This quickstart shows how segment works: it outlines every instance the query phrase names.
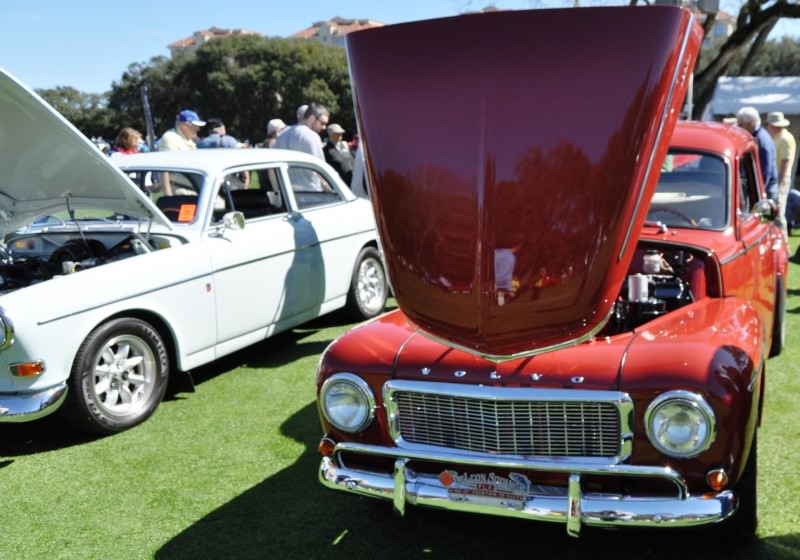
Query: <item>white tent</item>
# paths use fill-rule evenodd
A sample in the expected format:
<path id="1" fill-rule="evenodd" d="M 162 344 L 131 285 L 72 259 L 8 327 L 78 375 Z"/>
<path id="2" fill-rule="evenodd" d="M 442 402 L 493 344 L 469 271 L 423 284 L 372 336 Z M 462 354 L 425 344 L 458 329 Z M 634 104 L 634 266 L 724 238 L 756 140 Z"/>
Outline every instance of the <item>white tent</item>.
<path id="1" fill-rule="evenodd" d="M 795 115 L 800 116 L 800 77 L 723 77 L 718 80 L 712 100 L 705 110 L 703 118 L 707 120 L 722 116 L 734 115 L 742 106 L 754 106 L 762 115 L 772 111 L 781 111 L 787 115 Z"/>

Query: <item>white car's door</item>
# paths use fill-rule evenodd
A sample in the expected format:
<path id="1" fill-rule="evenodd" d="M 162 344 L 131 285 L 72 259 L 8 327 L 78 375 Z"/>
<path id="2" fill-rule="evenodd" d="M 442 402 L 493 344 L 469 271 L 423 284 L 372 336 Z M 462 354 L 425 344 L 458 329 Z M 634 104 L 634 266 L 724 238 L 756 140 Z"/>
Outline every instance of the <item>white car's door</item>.
<path id="1" fill-rule="evenodd" d="M 279 184 L 280 167 L 250 171 L 259 175 L 259 189 L 234 190 L 230 192 L 226 210 L 237 210 L 245 213 L 246 223 L 244 229 L 238 230 L 219 226 L 210 228 L 208 240 L 214 271 L 213 287 L 216 298 L 218 323 L 217 330 L 218 347 L 221 354 L 262 339 L 289 322 L 294 312 L 287 304 L 293 297 L 293 287 L 286 282 L 295 261 L 296 233 Z"/>
<path id="2" fill-rule="evenodd" d="M 324 172 L 307 164 L 288 164 L 287 175 L 291 189 L 292 203 L 296 211 L 294 222 L 297 234 L 303 238 L 302 253 L 297 258 L 309 286 L 309 291 L 306 295 L 314 305 L 319 305 L 326 309 L 337 306 L 349 291 L 356 257 L 374 228 L 373 222 L 364 220 L 370 217 L 368 213 L 355 211 L 362 206 L 348 200 L 332 178 Z"/>

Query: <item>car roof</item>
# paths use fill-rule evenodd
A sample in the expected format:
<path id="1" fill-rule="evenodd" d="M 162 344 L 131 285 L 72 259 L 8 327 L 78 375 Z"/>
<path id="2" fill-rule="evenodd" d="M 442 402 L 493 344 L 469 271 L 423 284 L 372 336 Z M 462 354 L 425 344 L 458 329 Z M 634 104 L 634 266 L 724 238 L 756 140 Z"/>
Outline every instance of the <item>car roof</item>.
<path id="1" fill-rule="evenodd" d="M 125 168 L 135 167 L 140 168 L 148 167 L 161 168 L 165 167 L 198 170 L 210 175 L 232 167 L 288 162 L 322 164 L 321 160 L 302 152 L 289 150 L 258 148 L 246 149 L 201 149 L 189 151 L 174 151 L 152 152 L 128 155 L 118 155 L 112 156 L 112 160 L 120 167 Z"/>
<path id="2" fill-rule="evenodd" d="M 754 142 L 753 135 L 738 126 L 712 121 L 679 121 L 674 131 L 670 144 L 671 148 L 682 148 L 705 151 L 710 151 L 734 157 L 746 145 Z"/>

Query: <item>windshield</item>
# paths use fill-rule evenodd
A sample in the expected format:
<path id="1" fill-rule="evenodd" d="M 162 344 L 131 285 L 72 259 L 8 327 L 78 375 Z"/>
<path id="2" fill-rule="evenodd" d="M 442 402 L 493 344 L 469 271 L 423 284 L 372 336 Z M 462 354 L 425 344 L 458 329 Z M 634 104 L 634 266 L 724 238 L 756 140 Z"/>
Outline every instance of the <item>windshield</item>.
<path id="1" fill-rule="evenodd" d="M 722 158 L 711 154 L 676 150 L 669 153 L 662 168 L 660 178 L 648 214 L 647 221 L 658 222 L 671 227 L 710 229 L 723 229 L 728 221 L 728 205 L 727 172 L 726 166 Z"/>

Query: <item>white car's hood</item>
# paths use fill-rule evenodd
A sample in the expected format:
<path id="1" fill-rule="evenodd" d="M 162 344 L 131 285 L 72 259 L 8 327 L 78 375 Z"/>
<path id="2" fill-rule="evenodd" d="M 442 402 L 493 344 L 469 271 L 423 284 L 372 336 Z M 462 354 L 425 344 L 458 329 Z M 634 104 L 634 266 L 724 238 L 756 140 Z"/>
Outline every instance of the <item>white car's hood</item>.
<path id="1" fill-rule="evenodd" d="M 104 209 L 140 219 L 151 219 L 171 229 L 170 223 L 148 198 L 86 137 L 35 93 L 0 68 L 0 181 L 0 235 L 12 232 L 43 216 L 64 210 L 85 208 Z"/>

